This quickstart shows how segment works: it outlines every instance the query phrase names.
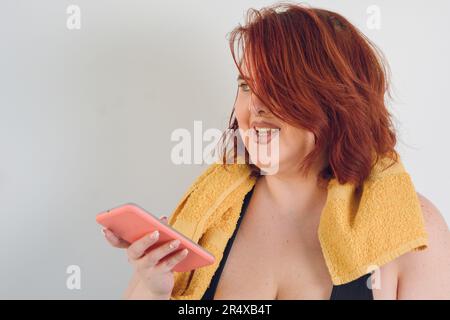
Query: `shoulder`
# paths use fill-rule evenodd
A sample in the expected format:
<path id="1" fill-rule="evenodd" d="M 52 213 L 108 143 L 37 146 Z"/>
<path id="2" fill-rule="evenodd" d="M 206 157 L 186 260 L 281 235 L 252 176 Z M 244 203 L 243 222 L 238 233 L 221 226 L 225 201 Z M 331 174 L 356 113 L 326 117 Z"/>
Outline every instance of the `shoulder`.
<path id="1" fill-rule="evenodd" d="M 425 224 L 427 228 L 433 231 L 444 231 L 448 232 L 448 228 L 443 216 L 439 211 L 437 207 L 428 199 L 424 195 L 417 193 L 422 209 L 422 213 L 425 220 Z"/>
<path id="2" fill-rule="evenodd" d="M 448 247 L 449 243 L 449 230 L 445 220 L 441 213 L 438 209 L 431 201 L 421 194 L 417 193 L 421 206 L 426 229 L 429 235 L 430 241 L 443 240 L 433 244 L 436 246 L 440 244 L 442 245 L 446 244 Z"/>
<path id="3" fill-rule="evenodd" d="M 421 206 L 426 230 L 428 234 L 429 238 L 429 244 L 428 248 L 430 252 L 442 253 L 442 250 L 447 250 L 445 251 L 450 252 L 450 235 L 448 227 L 446 222 L 440 211 L 438 209 L 430 200 L 421 194 L 417 193 Z M 424 250 L 425 253 L 428 250 Z"/>
<path id="4" fill-rule="evenodd" d="M 425 226 L 429 239 L 427 249 L 420 251 L 413 251 L 403 255 L 397 259 L 399 281 L 399 296 L 405 298 L 439 298 L 443 297 L 447 299 L 450 298 L 450 292 L 448 289 L 450 286 L 450 233 L 445 220 L 435 205 L 429 199 L 417 192 L 417 194 L 421 205 Z"/>
<path id="5" fill-rule="evenodd" d="M 436 256 L 437 260 L 439 258 L 437 256 L 445 256 L 449 259 L 450 249 L 450 233 L 446 222 L 440 211 L 438 209 L 430 200 L 421 194 L 417 193 L 421 206 L 426 230 L 428 234 L 429 238 L 429 242 L 428 249 L 430 256 Z M 448 259 L 446 263 L 450 263 Z M 424 253 L 427 251 L 425 249 Z M 448 264 L 447 267 L 450 267 Z"/>

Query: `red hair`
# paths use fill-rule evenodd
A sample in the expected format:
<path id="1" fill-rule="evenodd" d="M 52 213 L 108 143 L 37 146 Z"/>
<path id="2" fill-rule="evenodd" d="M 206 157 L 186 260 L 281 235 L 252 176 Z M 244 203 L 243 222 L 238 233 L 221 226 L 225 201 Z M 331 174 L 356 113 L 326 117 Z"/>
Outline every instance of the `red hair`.
<path id="1" fill-rule="evenodd" d="M 302 160 L 301 167 L 306 171 L 325 150 L 328 166 L 321 172 L 320 177 L 328 179 L 334 177 L 341 183 L 354 183 L 359 187 L 369 175 L 372 168 L 380 156 L 390 156 L 396 161 L 398 156 L 394 149 L 396 142 L 396 137 L 388 110 L 385 104 L 385 93 L 389 96 L 388 69 L 382 54 L 375 45 L 344 17 L 331 11 L 306 7 L 298 4 L 280 3 L 258 10 L 251 8 L 247 14 L 247 21 L 244 26 L 240 25 L 231 32 L 230 45 L 233 59 L 240 73 L 252 91 L 267 107 L 274 115 L 291 125 L 303 128 L 313 133 L 315 138 L 315 148 Z M 230 120 L 230 128 L 237 129 L 238 125 L 233 111 Z M 245 75 L 242 70 L 243 61 L 248 70 Z M 234 49 L 237 40 L 238 58 Z M 242 49 L 243 57 L 239 57 L 239 49 Z"/>

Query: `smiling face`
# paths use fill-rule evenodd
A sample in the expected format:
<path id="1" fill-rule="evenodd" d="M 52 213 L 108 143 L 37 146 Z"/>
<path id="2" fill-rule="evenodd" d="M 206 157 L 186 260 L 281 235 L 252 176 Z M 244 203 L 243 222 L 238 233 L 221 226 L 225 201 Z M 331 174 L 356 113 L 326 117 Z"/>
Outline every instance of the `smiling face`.
<path id="1" fill-rule="evenodd" d="M 277 11 L 278 6 L 270 6 L 259 10 L 249 9 L 244 26 L 240 24 L 229 33 L 229 42 L 233 61 L 244 80 L 239 80 L 240 85 L 233 112 L 229 124 L 230 131 L 239 128 L 249 130 L 255 122 L 265 121 L 257 125 L 265 127 L 272 125 L 280 129 L 278 136 L 279 142 L 278 173 L 293 175 L 300 169 L 303 175 L 314 176 L 325 182 L 334 177 L 340 184 L 351 183 L 359 188 L 370 175 L 374 162 L 385 155 L 395 160 L 399 157 L 396 150 L 397 138 L 391 115 L 385 102 L 389 99 L 388 65 L 378 48 L 351 23 L 338 13 L 301 5 L 291 4 Z M 248 139 L 244 146 L 231 131 L 237 155 L 249 155 L 257 160 L 257 156 L 250 146 L 256 142 Z M 256 174 L 261 164 L 250 158 L 252 173 Z M 227 151 L 228 137 L 221 145 Z M 249 161 L 246 156 L 241 163 Z M 223 152 L 224 159 L 229 152 Z"/>
<path id="2" fill-rule="evenodd" d="M 276 167 L 277 173 L 292 173 L 298 171 L 299 165 L 307 154 L 313 150 L 314 146 L 314 137 L 313 133 L 301 128 L 293 126 L 283 121 L 274 115 L 252 92 L 246 81 L 239 76 L 237 80 L 239 88 L 237 97 L 234 108 L 241 136 L 245 146 L 253 163 L 261 169 L 272 173 Z M 266 155 L 271 158 L 268 163 Z"/>

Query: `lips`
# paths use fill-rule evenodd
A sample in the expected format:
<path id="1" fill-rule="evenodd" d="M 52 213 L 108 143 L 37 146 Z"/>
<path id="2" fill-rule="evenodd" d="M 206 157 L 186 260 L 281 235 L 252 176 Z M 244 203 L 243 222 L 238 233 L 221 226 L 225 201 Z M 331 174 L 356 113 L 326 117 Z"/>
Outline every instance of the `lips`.
<path id="1" fill-rule="evenodd" d="M 274 124 L 264 121 L 253 121 L 251 124 L 251 131 L 252 129 L 251 135 L 254 141 L 258 144 L 269 144 L 273 138 L 277 136 L 279 134 L 280 128 Z"/>

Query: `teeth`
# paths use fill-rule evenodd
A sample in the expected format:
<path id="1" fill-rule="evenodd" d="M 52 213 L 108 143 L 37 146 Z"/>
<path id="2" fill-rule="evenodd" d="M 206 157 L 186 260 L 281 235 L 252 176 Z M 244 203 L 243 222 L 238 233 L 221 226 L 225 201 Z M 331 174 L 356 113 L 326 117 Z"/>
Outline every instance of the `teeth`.
<path id="1" fill-rule="evenodd" d="M 255 128 L 255 129 L 257 133 L 262 135 L 266 135 L 273 130 L 278 130 L 274 128 Z"/>

